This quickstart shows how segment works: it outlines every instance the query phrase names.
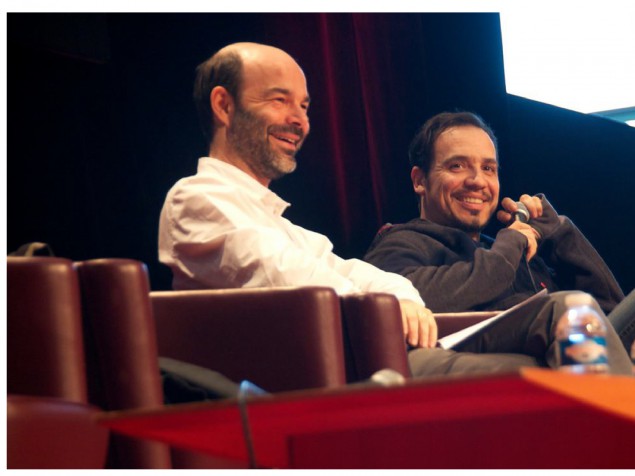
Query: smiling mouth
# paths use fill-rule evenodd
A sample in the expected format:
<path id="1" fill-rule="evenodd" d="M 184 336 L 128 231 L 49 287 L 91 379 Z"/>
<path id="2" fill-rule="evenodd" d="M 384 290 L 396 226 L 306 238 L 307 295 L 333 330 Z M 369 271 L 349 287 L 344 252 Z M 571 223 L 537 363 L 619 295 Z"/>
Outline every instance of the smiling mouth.
<path id="1" fill-rule="evenodd" d="M 487 197 L 456 197 L 456 200 L 461 208 L 467 213 L 474 215 L 479 215 L 482 213 L 486 212 L 489 208 L 488 204 L 491 200 Z"/>
<path id="2" fill-rule="evenodd" d="M 297 150 L 299 149 L 305 136 L 304 131 L 298 127 L 286 125 L 270 126 L 267 132 L 276 140 L 282 143 L 287 144 Z"/>
<path id="3" fill-rule="evenodd" d="M 490 197 L 486 196 L 482 197 L 462 196 L 457 196 L 456 199 L 459 203 L 469 208 L 474 207 L 480 207 L 491 201 Z"/>
<path id="4" fill-rule="evenodd" d="M 472 204 L 482 204 L 486 201 L 484 199 L 471 197 L 463 197 L 461 200 L 462 202 Z"/>
<path id="5" fill-rule="evenodd" d="M 297 146 L 300 141 L 300 139 L 294 139 L 287 137 L 275 134 L 272 134 L 273 137 L 279 140 L 289 144 L 293 146 L 293 147 L 297 147 Z"/>

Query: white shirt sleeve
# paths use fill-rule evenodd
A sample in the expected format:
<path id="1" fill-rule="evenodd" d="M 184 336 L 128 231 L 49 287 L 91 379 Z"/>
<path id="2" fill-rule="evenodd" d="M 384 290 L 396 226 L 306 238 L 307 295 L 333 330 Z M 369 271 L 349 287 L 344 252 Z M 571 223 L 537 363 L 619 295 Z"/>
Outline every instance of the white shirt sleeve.
<path id="1" fill-rule="evenodd" d="M 325 236 L 303 229 L 271 211 L 261 198 L 251 193 L 241 193 L 241 188 L 212 185 L 204 180 L 186 179 L 181 181 L 169 192 L 162 212 L 159 238 L 160 260 L 172 268 L 174 275 L 174 287 L 178 289 L 207 288 L 301 286 L 311 285 L 332 287 L 340 295 L 362 291 L 391 293 L 402 299 L 423 302 L 409 280 L 396 274 L 385 272 L 360 260 L 345 260 L 332 253 L 332 244 Z"/>

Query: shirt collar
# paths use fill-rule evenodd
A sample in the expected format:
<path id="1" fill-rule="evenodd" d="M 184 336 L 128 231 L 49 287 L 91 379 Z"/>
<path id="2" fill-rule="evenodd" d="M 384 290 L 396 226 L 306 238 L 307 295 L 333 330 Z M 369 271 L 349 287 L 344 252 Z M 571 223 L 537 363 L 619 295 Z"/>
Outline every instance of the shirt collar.
<path id="1" fill-rule="evenodd" d="M 291 204 L 282 199 L 275 193 L 268 188 L 264 186 L 252 177 L 233 165 L 218 159 L 209 157 L 200 157 L 197 171 L 199 174 L 209 172 L 217 176 L 228 178 L 239 185 L 249 195 L 255 199 L 260 201 L 266 208 L 274 214 L 280 216 Z"/>

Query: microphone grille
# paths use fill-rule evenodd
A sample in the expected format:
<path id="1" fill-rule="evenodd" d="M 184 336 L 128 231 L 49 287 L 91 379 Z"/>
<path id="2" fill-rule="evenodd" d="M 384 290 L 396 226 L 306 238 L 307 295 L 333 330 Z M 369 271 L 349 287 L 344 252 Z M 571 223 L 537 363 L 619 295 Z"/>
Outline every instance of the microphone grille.
<path id="1" fill-rule="evenodd" d="M 524 223 L 528 222 L 530 218 L 530 215 L 528 210 L 526 206 L 521 202 L 516 202 L 518 209 L 516 213 L 515 211 L 515 218 L 520 221 Z"/>

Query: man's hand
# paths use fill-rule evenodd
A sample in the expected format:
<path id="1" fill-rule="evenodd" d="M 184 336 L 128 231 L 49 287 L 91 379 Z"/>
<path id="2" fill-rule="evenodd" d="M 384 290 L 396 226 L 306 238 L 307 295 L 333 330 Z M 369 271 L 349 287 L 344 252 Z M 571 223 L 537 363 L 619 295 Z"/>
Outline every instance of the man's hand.
<path id="1" fill-rule="evenodd" d="M 438 332 L 436 322 L 431 311 L 421 304 L 406 300 L 399 300 L 400 304 L 404 334 L 408 343 L 414 347 L 432 348 L 436 346 Z"/>
<path id="2" fill-rule="evenodd" d="M 497 214 L 497 218 L 504 223 L 510 223 L 508 228 L 513 229 L 523 234 L 527 239 L 527 244 L 526 257 L 528 261 L 534 257 L 537 251 L 538 245 L 538 239 L 540 239 L 540 233 L 530 225 L 513 219 L 514 213 L 518 211 L 518 206 L 516 202 L 507 196 L 501 202 L 502 209 Z M 542 216 L 543 209 L 541 197 L 535 196 L 530 196 L 524 193 L 519 200 L 525 205 L 530 215 L 530 220 Z"/>
<path id="3" fill-rule="evenodd" d="M 534 219 L 542 216 L 543 211 L 543 207 L 541 198 L 537 196 L 531 196 L 523 193 L 519 200 L 521 202 L 526 206 L 530 215 L 530 219 Z M 497 212 L 497 218 L 503 223 L 507 224 L 513 221 L 514 213 L 518 211 L 518 207 L 515 201 L 508 197 L 505 197 L 501 202 L 501 206 L 504 209 Z"/>
<path id="4" fill-rule="evenodd" d="M 513 229 L 523 234 L 527 239 L 526 259 L 529 261 L 534 257 L 537 252 L 538 244 L 538 240 L 540 236 L 538 232 L 532 227 L 528 224 L 518 221 L 514 221 L 508 228 Z"/>

